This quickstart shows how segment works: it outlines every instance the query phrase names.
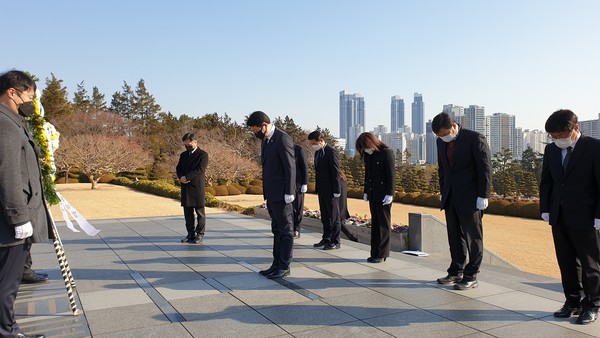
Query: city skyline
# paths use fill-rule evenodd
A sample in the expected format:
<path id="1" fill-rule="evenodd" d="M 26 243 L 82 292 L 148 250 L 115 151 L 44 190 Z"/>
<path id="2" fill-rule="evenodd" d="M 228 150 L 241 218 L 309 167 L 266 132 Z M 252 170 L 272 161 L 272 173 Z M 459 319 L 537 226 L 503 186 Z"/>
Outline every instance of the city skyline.
<path id="1" fill-rule="evenodd" d="M 123 87 L 123 81 L 133 85 L 142 78 L 162 110 L 177 115 L 200 116 L 213 113 L 226 114 L 240 123 L 253 111 L 262 110 L 270 116 L 290 116 L 307 131 L 322 126 L 338 136 L 338 99 L 333 95 L 341 89 L 364 96 L 367 101 L 366 130 L 389 122 L 390 97 L 398 95 L 408 104 L 414 92 L 423 93 L 425 103 L 424 122 L 432 118 L 447 104 L 484 106 L 489 113 L 502 112 L 516 116 L 516 124 L 526 129 L 542 129 L 542 122 L 554 111 L 561 108 L 571 109 L 583 120 L 595 119 L 600 111 L 600 102 L 597 98 L 600 54 L 600 22 L 597 18 L 600 2 L 591 0 L 572 2 L 545 0 L 488 2 L 474 1 L 380 1 L 367 3 L 355 0 L 285 2 L 269 0 L 252 2 L 238 0 L 216 1 L 179 1 L 177 7 L 165 2 L 108 0 L 100 2 L 65 1 L 55 2 L 7 2 L 3 8 L 7 13 L 26 13 L 28 23 L 24 26 L 22 16 L 9 14 L 4 21 L 12 38 L 0 70 L 25 69 L 40 78 L 39 87 L 53 74 L 67 87 L 70 97 L 83 80 L 89 93 L 94 85 L 108 98 Z"/>

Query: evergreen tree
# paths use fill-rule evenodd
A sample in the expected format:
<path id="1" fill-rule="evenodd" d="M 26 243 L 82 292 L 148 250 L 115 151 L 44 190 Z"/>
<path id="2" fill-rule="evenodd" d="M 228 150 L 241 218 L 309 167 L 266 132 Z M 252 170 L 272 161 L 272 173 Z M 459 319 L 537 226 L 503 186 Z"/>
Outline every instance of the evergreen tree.
<path id="1" fill-rule="evenodd" d="M 292 139 L 294 143 L 302 145 L 307 143 L 307 138 L 308 134 L 299 126 L 295 123 L 293 119 L 286 115 L 284 119 L 278 117 L 272 122 L 276 127 L 286 132 Z"/>
<path id="2" fill-rule="evenodd" d="M 147 126 L 157 119 L 158 114 L 162 108 L 156 102 L 155 98 L 148 91 L 145 86 L 145 83 L 143 79 L 140 79 L 135 90 L 135 93 L 132 97 L 131 103 L 133 112 L 133 119 L 140 121 L 143 126 Z"/>
<path id="3" fill-rule="evenodd" d="M 91 101 L 86 89 L 85 90 L 84 81 L 80 82 L 82 83 L 77 84 L 77 89 L 74 95 L 73 103 L 72 104 L 74 111 L 86 113 L 90 111 L 91 107 Z"/>
<path id="4" fill-rule="evenodd" d="M 527 172 L 532 173 L 535 180 L 531 182 L 533 184 L 535 181 L 535 185 L 539 185 L 541 177 L 541 173 L 543 157 L 540 153 L 536 153 L 531 147 L 529 147 L 523 151 L 522 158 L 520 162 L 521 167 Z"/>
<path id="5" fill-rule="evenodd" d="M 121 92 L 118 91 L 114 93 L 112 97 L 110 110 L 118 113 L 122 116 L 128 119 L 133 120 L 134 116 L 134 110 L 133 106 L 134 98 L 134 93 L 131 87 L 125 80 Z"/>
<path id="6" fill-rule="evenodd" d="M 93 90 L 90 104 L 92 112 L 102 111 L 106 111 L 108 109 L 106 103 L 104 93 L 103 95 L 95 85 L 93 88 Z"/>
<path id="7" fill-rule="evenodd" d="M 68 95 L 67 88 L 62 86 L 63 80 L 57 79 L 53 73 L 51 73 L 51 78 L 46 78 L 46 87 L 42 92 L 41 102 L 44 108 L 46 119 L 52 120 L 57 117 L 69 115 L 73 110 L 70 102 L 68 99 Z"/>

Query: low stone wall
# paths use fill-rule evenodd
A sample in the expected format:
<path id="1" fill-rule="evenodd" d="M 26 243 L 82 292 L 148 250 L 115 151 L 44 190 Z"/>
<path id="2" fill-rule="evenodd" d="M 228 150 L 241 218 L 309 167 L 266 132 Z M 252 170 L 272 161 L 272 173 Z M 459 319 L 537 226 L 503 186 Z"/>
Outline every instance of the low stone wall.
<path id="1" fill-rule="evenodd" d="M 427 253 L 433 256 L 444 257 L 450 259 L 446 225 L 444 222 L 429 214 L 409 213 L 409 232 L 400 234 L 396 233 L 392 233 L 391 240 L 391 251 L 413 250 Z M 489 250 L 484 248 L 483 264 L 499 266 L 508 268 L 519 269 Z M 355 232 L 360 243 L 370 245 L 370 228 L 352 226 L 352 230 Z M 312 218 L 304 217 L 302 221 L 302 227 L 317 232 L 322 233 L 322 224 L 320 220 Z M 270 219 L 267 209 L 255 208 L 255 215 L 261 218 Z"/>

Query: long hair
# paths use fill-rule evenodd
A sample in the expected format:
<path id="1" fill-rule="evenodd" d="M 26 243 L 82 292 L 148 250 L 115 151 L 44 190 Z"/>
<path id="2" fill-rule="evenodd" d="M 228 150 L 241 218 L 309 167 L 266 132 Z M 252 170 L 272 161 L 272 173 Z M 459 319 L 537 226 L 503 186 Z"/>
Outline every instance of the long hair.
<path id="1" fill-rule="evenodd" d="M 384 149 L 388 148 L 388 146 L 376 137 L 376 136 L 369 132 L 365 132 L 360 134 L 355 143 L 355 148 L 359 153 L 363 154 L 364 149 L 372 149 L 375 151 L 380 151 Z"/>

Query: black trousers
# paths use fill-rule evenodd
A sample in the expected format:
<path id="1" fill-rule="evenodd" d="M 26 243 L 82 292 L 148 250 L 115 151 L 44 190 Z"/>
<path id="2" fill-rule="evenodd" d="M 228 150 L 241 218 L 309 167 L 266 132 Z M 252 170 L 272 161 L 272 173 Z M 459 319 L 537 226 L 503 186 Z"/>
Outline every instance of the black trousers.
<path id="1" fill-rule="evenodd" d="M 451 197 L 446 204 L 445 212 L 447 227 L 447 231 L 451 257 L 451 264 L 447 271 L 451 275 L 464 274 L 464 279 L 468 281 L 476 280 L 483 257 L 483 229 L 482 224 L 483 210 L 477 210 L 472 213 L 462 213 L 455 209 Z M 467 253 L 469 258 L 468 264 L 466 263 L 467 257 Z"/>
<path id="2" fill-rule="evenodd" d="M 9 247 L 0 247 L 0 337 L 15 337 L 20 331 L 18 324 L 16 322 L 14 314 L 14 304 L 23 273 L 26 258 L 30 250 L 31 244 L 22 244 Z"/>
<path id="3" fill-rule="evenodd" d="M 383 198 L 369 198 L 369 206 L 371 214 L 371 249 L 370 253 L 372 258 L 385 258 L 389 256 L 390 250 L 391 219 L 391 204 L 386 205 L 384 206 L 382 202 Z"/>
<path id="4" fill-rule="evenodd" d="M 285 270 L 289 269 L 291 263 L 293 244 L 293 207 L 291 203 L 285 203 L 284 201 L 276 202 L 271 202 L 267 201 L 267 209 L 271 218 L 271 228 L 274 236 L 273 249 L 273 261 L 272 266 Z"/>
<path id="5" fill-rule="evenodd" d="M 326 194 L 329 196 L 324 196 L 318 193 L 319 206 L 320 204 L 321 221 L 323 225 L 323 239 L 335 245 L 340 244 L 341 221 L 340 216 L 340 206 L 339 197 L 333 197 L 333 194 Z"/>
<path id="6" fill-rule="evenodd" d="M 600 231 L 593 229 L 585 231 L 573 231 L 567 225 L 566 217 L 561 210 L 559 213 L 558 224 L 552 227 L 552 231 L 556 254 L 561 274 L 561 279 L 566 300 L 570 305 L 575 306 L 580 305 L 586 309 L 598 309 L 600 306 Z M 581 294 L 582 290 L 584 295 L 584 299 L 581 299 Z"/>
<path id="7" fill-rule="evenodd" d="M 302 193 L 297 189 L 295 194 L 295 198 L 292 204 L 293 206 L 293 231 L 297 231 L 300 232 L 301 228 L 301 222 L 303 217 L 304 209 L 304 193 Z"/>
<path id="8" fill-rule="evenodd" d="M 31 252 L 29 251 L 25 260 L 25 262 L 23 274 L 23 278 L 29 278 L 34 277 L 36 273 L 31 268 L 33 263 L 32 261 Z"/>
<path id="9" fill-rule="evenodd" d="M 193 236 L 197 234 L 203 236 L 204 236 L 206 221 L 205 211 L 205 207 L 183 207 L 186 226 L 186 228 L 189 237 Z M 194 211 L 197 216 L 197 227 L 196 225 Z"/>

